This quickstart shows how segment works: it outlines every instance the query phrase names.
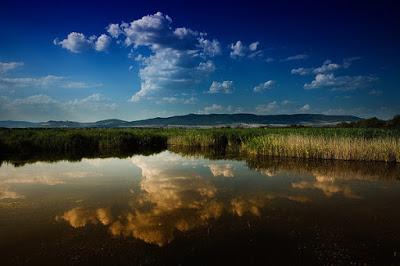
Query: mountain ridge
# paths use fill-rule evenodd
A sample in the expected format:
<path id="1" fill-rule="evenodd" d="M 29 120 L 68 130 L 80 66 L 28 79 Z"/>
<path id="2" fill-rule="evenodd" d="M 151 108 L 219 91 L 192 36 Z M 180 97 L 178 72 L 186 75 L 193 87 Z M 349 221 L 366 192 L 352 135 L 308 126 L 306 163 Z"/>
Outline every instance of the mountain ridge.
<path id="1" fill-rule="evenodd" d="M 93 127 L 97 128 L 130 127 L 176 127 L 180 126 L 185 127 L 206 127 L 229 126 L 277 126 L 300 125 L 320 126 L 324 125 L 335 124 L 342 122 L 351 122 L 363 120 L 361 118 L 350 115 L 334 115 L 312 114 L 259 115 L 247 113 L 240 113 L 236 114 L 192 114 L 164 117 L 158 117 L 132 121 L 128 121 L 117 119 L 107 119 L 94 122 L 86 122 L 64 121 L 50 120 L 46 122 L 40 122 L 18 121 L 8 120 L 0 121 L 0 127 L 11 128 L 89 128 Z"/>

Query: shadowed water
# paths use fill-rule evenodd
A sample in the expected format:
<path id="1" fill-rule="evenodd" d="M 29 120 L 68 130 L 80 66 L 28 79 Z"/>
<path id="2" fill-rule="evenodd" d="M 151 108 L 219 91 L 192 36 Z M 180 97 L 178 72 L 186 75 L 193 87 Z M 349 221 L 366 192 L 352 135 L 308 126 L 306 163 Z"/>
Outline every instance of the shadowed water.
<path id="1" fill-rule="evenodd" d="M 135 155 L 124 158 L 96 158 L 73 161 L 3 163 L 0 168 L 0 251 L 3 265 L 118 264 L 140 265 L 169 264 L 200 265 L 259 264 L 383 265 L 400 264 L 400 213 L 397 206 L 400 201 L 400 166 L 391 164 L 330 161 L 280 160 L 272 158 L 246 157 L 235 154 L 219 154 L 202 151 L 174 150 L 151 155 Z"/>

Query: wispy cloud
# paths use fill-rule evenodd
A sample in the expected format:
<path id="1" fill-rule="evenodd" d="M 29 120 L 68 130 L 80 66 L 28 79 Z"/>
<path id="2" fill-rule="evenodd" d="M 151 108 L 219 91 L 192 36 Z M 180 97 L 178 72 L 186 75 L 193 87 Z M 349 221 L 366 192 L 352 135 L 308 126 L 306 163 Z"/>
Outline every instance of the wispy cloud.
<path id="1" fill-rule="evenodd" d="M 267 114 L 275 112 L 278 109 L 279 105 L 277 101 L 271 101 L 271 102 L 264 104 L 258 105 L 255 107 L 255 111 L 260 114 Z"/>
<path id="2" fill-rule="evenodd" d="M 8 72 L 24 65 L 24 63 L 22 62 L 0 62 L 0 74 L 4 74 Z"/>
<path id="3" fill-rule="evenodd" d="M 198 112 L 204 114 L 217 113 L 239 113 L 243 112 L 243 108 L 239 106 L 235 107 L 231 105 L 226 106 L 218 104 L 211 104 L 213 105 L 206 106 L 203 108 L 204 109 Z"/>
<path id="4" fill-rule="evenodd" d="M 304 60 L 309 58 L 309 55 L 305 54 L 296 54 L 298 55 L 289 56 L 286 58 L 280 60 L 283 62 L 291 61 L 300 60 Z"/>
<path id="5" fill-rule="evenodd" d="M 61 119 L 76 119 L 80 120 L 84 119 L 91 120 L 95 119 L 99 115 L 107 117 L 115 112 L 119 106 L 103 95 L 101 94 L 92 94 L 86 97 L 67 101 L 61 101 L 44 94 L 38 94 L 23 98 L 11 99 L 4 96 L 0 97 L 0 119 L 42 120 Z"/>
<path id="6" fill-rule="evenodd" d="M 371 86 L 377 79 L 376 77 L 359 75 L 360 76 L 340 76 L 336 77 L 332 72 L 328 74 L 317 74 L 313 80 L 309 83 L 304 84 L 304 89 L 309 89 L 328 88 L 334 90 L 342 90 L 340 91 L 354 90 L 362 88 L 367 88 Z"/>

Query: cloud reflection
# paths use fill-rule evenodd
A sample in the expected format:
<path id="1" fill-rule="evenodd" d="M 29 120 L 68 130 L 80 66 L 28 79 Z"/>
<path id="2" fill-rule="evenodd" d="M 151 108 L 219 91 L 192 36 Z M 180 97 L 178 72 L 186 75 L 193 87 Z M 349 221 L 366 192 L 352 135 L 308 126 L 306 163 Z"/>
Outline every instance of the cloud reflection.
<path id="1" fill-rule="evenodd" d="M 286 164 L 265 167 L 257 169 L 258 173 L 247 169 L 243 162 L 231 161 L 210 161 L 205 159 L 185 157 L 169 152 L 165 152 L 152 156 L 134 156 L 128 161 L 140 170 L 141 179 L 137 186 L 126 188 L 129 192 L 129 199 L 124 208 L 113 209 L 112 205 L 99 208 L 86 208 L 82 206 L 73 208 L 56 217 L 56 221 L 66 221 L 70 226 L 77 228 L 92 224 L 105 226 L 111 235 L 117 237 L 132 237 L 154 245 L 163 246 L 173 241 L 177 232 L 187 232 L 196 228 L 206 227 L 223 216 L 242 217 L 250 216 L 261 217 L 273 203 L 274 208 L 288 204 L 312 204 L 316 198 L 324 197 L 333 200 L 333 195 L 340 195 L 347 199 L 358 199 L 362 197 L 354 192 L 349 182 L 351 174 L 342 173 L 331 168 L 301 168 L 297 171 Z M 241 169 L 241 175 L 233 179 L 217 179 L 213 176 L 233 177 L 235 169 Z M 322 194 L 308 193 L 310 189 L 320 190 Z M 256 176 L 268 175 L 273 178 L 260 178 Z M 363 175 L 359 174 L 356 179 L 364 179 Z M 241 186 L 237 186 L 239 181 L 244 181 Z"/>

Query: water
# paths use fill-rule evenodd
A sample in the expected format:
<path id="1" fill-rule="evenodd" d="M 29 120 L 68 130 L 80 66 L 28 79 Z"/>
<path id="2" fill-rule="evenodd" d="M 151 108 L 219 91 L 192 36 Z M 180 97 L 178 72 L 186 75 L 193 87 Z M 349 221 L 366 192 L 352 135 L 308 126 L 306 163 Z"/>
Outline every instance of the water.
<path id="1" fill-rule="evenodd" d="M 327 161 L 299 161 L 204 154 L 211 160 L 189 152 L 177 153 L 165 151 L 151 156 L 138 155 L 123 159 L 113 158 L 84 159 L 80 161 L 36 162 L 16 167 L 12 164 L 3 163 L 0 168 L 0 245 L 1 265 L 45 265 L 78 264 L 180 265 L 278 264 L 363 265 L 400 265 L 400 175 L 399 166 L 376 163 L 359 163 Z"/>

